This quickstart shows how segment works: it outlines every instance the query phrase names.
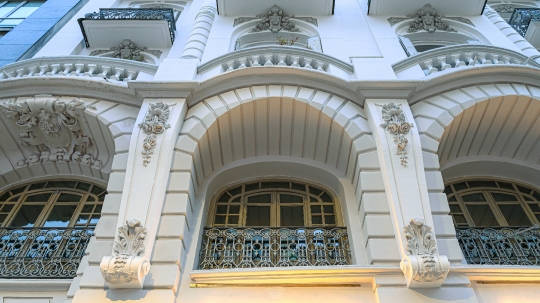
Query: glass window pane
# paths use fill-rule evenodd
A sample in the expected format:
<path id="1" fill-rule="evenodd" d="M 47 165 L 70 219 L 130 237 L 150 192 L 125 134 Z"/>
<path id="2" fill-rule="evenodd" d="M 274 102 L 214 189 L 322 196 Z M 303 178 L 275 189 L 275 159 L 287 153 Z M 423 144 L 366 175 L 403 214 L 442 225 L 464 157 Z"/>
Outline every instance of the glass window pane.
<path id="1" fill-rule="evenodd" d="M 226 214 L 227 212 L 227 206 L 225 205 L 219 205 L 216 210 L 216 214 Z"/>
<path id="2" fill-rule="evenodd" d="M 500 188 L 508 189 L 511 190 L 515 190 L 512 184 L 504 182 L 497 181 L 497 184 L 498 182 Z"/>
<path id="3" fill-rule="evenodd" d="M 74 194 L 67 193 L 63 193 L 58 197 L 57 202 L 80 202 L 82 196 Z"/>
<path id="4" fill-rule="evenodd" d="M 492 192 L 491 194 L 495 201 L 518 201 L 518 199 L 516 196 L 507 194 L 500 193 L 496 193 Z"/>
<path id="5" fill-rule="evenodd" d="M 10 212 L 13 208 L 14 204 L 5 204 L 1 211 L 4 212 Z"/>
<path id="6" fill-rule="evenodd" d="M 16 7 L 23 2 L 21 1 L 9 1 L 9 2 L 4 5 L 5 6 L 0 7 L 0 17 L 4 17 Z"/>
<path id="7" fill-rule="evenodd" d="M 325 214 L 325 224 L 335 224 L 335 216 L 326 216 Z"/>
<path id="8" fill-rule="evenodd" d="M 238 224 L 238 220 L 239 216 L 229 216 L 228 219 L 228 224 L 236 224 L 234 225 Z"/>
<path id="9" fill-rule="evenodd" d="M 3 224 L 7 216 L 7 214 L 0 214 L 0 224 Z"/>
<path id="10" fill-rule="evenodd" d="M 85 183 L 83 182 L 79 182 L 76 187 L 78 189 L 85 190 L 83 191 L 88 191 L 90 188 L 90 184 Z"/>
<path id="11" fill-rule="evenodd" d="M 540 201 L 540 193 L 536 192 L 535 193 L 534 191 L 533 196 L 537 201 Z"/>
<path id="12" fill-rule="evenodd" d="M 37 219 L 44 207 L 44 205 L 23 205 L 15 217 L 11 224 L 12 227 L 33 227 Z"/>
<path id="13" fill-rule="evenodd" d="M 25 190 L 27 186 L 26 185 L 15 189 L 13 189 L 11 191 L 13 195 L 20 193 L 21 193 Z"/>
<path id="14" fill-rule="evenodd" d="M 9 191 L 7 192 L 3 195 L 0 197 L 0 201 L 5 201 L 9 199 L 10 196 L 11 198 L 11 195 Z"/>
<path id="15" fill-rule="evenodd" d="M 452 194 L 452 190 L 450 186 L 446 186 L 444 190 L 444 193 L 447 195 Z"/>
<path id="16" fill-rule="evenodd" d="M 317 198 L 313 196 L 310 196 L 310 202 L 319 202 L 321 201 Z"/>
<path id="17" fill-rule="evenodd" d="M 239 214 L 240 210 L 240 206 L 229 206 L 229 214 Z"/>
<path id="18" fill-rule="evenodd" d="M 41 193 L 43 194 L 38 194 L 30 195 L 25 198 L 25 202 L 47 202 L 52 194 L 53 193 Z"/>
<path id="19" fill-rule="evenodd" d="M 25 19 L 4 19 L 1 23 L 0 21 L 0 26 L 15 26 L 22 22 Z"/>
<path id="20" fill-rule="evenodd" d="M 280 203 L 303 203 L 303 197 L 294 195 L 284 194 L 280 194 Z"/>
<path id="21" fill-rule="evenodd" d="M 321 198 L 323 202 L 333 202 L 333 199 L 326 193 L 323 194 L 319 197 Z"/>
<path id="22" fill-rule="evenodd" d="M 280 226 L 304 226 L 304 217 L 303 206 L 281 206 L 280 209 Z"/>
<path id="23" fill-rule="evenodd" d="M 450 197 L 448 198 L 448 202 L 457 202 L 457 200 L 455 196 Z"/>
<path id="24" fill-rule="evenodd" d="M 532 190 L 528 188 L 518 185 L 517 186 L 517 187 L 521 192 L 526 194 L 530 194 Z"/>
<path id="25" fill-rule="evenodd" d="M 91 191 L 91 193 L 92 193 L 98 196 L 102 193 L 106 191 L 102 188 L 98 186 L 96 186 L 94 185 Z"/>
<path id="26" fill-rule="evenodd" d="M 38 183 L 32 184 L 29 188 L 29 190 L 43 189 L 46 183 L 47 182 L 41 182 L 43 183 Z"/>
<path id="27" fill-rule="evenodd" d="M 463 182 L 459 183 L 453 184 L 455 190 L 458 191 L 462 190 L 467 189 L 467 185 Z"/>
<path id="28" fill-rule="evenodd" d="M 465 217 L 462 215 L 453 215 L 453 217 L 456 223 L 459 224 L 467 223 Z"/>
<path id="29" fill-rule="evenodd" d="M 462 212 L 460 206 L 458 205 L 450 205 L 450 212 L 453 213 L 460 213 Z"/>
<path id="30" fill-rule="evenodd" d="M 10 18 L 26 18 L 41 6 L 42 2 L 38 1 L 29 1 L 24 5 L 8 16 Z"/>
<path id="31" fill-rule="evenodd" d="M 485 204 L 483 205 L 466 205 L 470 215 L 471 215 L 472 219 L 476 226 L 488 227 L 489 226 L 500 226 L 496 219 L 489 205 Z"/>
<path id="32" fill-rule="evenodd" d="M 311 213 L 313 214 L 317 214 L 321 213 L 321 206 L 319 205 L 312 205 L 311 208 Z"/>
<path id="33" fill-rule="evenodd" d="M 309 190 L 311 194 L 313 194 L 317 196 L 319 196 L 323 191 L 315 187 L 311 186 L 309 186 Z"/>
<path id="34" fill-rule="evenodd" d="M 226 216 L 224 215 L 216 215 L 215 218 L 214 223 L 217 224 L 225 224 Z"/>
<path id="35" fill-rule="evenodd" d="M 246 191 L 251 191 L 259 189 L 259 184 L 258 182 L 256 183 L 249 184 L 245 186 L 245 191 L 248 192 Z"/>
<path id="36" fill-rule="evenodd" d="M 272 188 L 285 189 L 289 189 L 290 185 L 290 183 L 288 182 L 262 182 L 261 184 L 261 188 Z"/>
<path id="37" fill-rule="evenodd" d="M 529 204 L 529 206 L 533 212 L 540 212 L 540 206 L 538 204 L 534 203 L 535 204 Z"/>
<path id="38" fill-rule="evenodd" d="M 509 226 L 531 226 L 532 224 L 528 218 L 524 210 L 520 204 L 499 204 L 498 206 L 506 220 Z"/>
<path id="39" fill-rule="evenodd" d="M 102 205 L 96 205 L 96 207 L 94 211 L 94 214 L 101 214 L 102 209 Z"/>
<path id="40" fill-rule="evenodd" d="M 270 206 L 248 206 L 247 209 L 246 222 L 246 226 L 270 226 Z"/>
<path id="41" fill-rule="evenodd" d="M 92 213 L 94 206 L 95 205 L 85 205 L 82 210 L 81 212 L 84 213 Z"/>
<path id="42" fill-rule="evenodd" d="M 242 187 L 240 186 L 238 187 L 237 187 L 233 189 L 229 190 L 229 193 L 233 196 L 240 194 L 242 191 Z"/>
<path id="43" fill-rule="evenodd" d="M 327 214 L 332 214 L 334 213 L 334 209 L 333 205 L 325 205 L 324 207 L 323 205 L 324 211 L 324 213 Z"/>
<path id="44" fill-rule="evenodd" d="M 270 203 L 271 201 L 271 194 L 260 194 L 262 195 L 257 195 L 248 197 L 248 203 Z"/>
<path id="45" fill-rule="evenodd" d="M 47 188 L 57 188 L 61 187 L 74 188 L 77 183 L 78 182 L 72 181 L 49 181 L 47 185 Z"/>
<path id="46" fill-rule="evenodd" d="M 293 181 L 291 188 L 297 190 L 302 191 L 306 191 L 306 188 L 304 184 L 294 183 Z"/>
<path id="47" fill-rule="evenodd" d="M 231 197 L 226 191 L 225 193 L 221 195 L 221 196 L 218 200 L 218 202 L 228 202 Z"/>
<path id="48" fill-rule="evenodd" d="M 71 218 L 77 209 L 77 205 L 55 205 L 52 210 L 43 226 L 46 227 L 67 227 L 69 224 Z"/>
<path id="49" fill-rule="evenodd" d="M 495 182 L 493 181 L 469 181 L 467 182 L 470 188 L 483 187 L 497 187 Z"/>
<path id="50" fill-rule="evenodd" d="M 462 195 L 461 197 L 464 202 L 483 202 L 487 201 L 483 194 L 481 193 L 473 193 L 475 194 Z"/>
<path id="51" fill-rule="evenodd" d="M 323 224 L 322 220 L 322 216 L 312 216 L 312 224 Z"/>

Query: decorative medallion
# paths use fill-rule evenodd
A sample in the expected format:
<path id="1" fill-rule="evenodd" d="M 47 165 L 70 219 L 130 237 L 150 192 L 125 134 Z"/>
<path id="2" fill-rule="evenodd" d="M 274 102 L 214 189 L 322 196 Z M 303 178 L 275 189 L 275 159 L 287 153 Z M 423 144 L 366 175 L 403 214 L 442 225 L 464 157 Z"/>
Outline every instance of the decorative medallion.
<path id="1" fill-rule="evenodd" d="M 118 47 L 113 47 L 108 50 L 95 50 L 90 53 L 90 56 L 103 56 L 110 55 L 110 57 L 136 61 L 141 62 L 146 62 L 146 59 L 143 54 L 146 53 L 151 54 L 159 58 L 162 52 L 158 50 L 149 50 L 145 47 L 140 49 L 132 40 L 126 39 L 120 43 Z"/>
<path id="2" fill-rule="evenodd" d="M 149 273 L 150 264 L 146 258 L 142 256 L 145 251 L 144 241 L 146 236 L 147 229 L 143 227 L 139 220 L 127 220 L 124 225 L 118 228 L 118 236 L 114 243 L 113 249 L 114 255 L 104 257 L 100 265 L 101 272 L 103 277 L 108 284 L 110 288 L 141 288 L 144 278 Z"/>
<path id="3" fill-rule="evenodd" d="M 290 19 L 294 19 L 304 21 L 312 24 L 317 26 L 317 19 L 310 17 L 300 17 L 290 16 L 284 13 L 282 9 L 276 5 L 273 5 L 266 14 L 261 14 L 254 17 L 242 17 L 235 19 L 234 26 L 238 25 L 245 22 L 258 19 L 262 19 L 256 25 L 250 32 L 259 32 L 268 30 L 274 33 L 281 31 L 298 32 L 300 31 Z"/>
<path id="4" fill-rule="evenodd" d="M 167 123 L 170 113 L 170 107 L 162 102 L 159 102 L 154 104 L 150 104 L 148 111 L 143 122 L 138 125 L 147 136 L 143 142 L 143 149 L 142 153 L 143 157 L 143 165 L 146 166 L 150 161 L 151 155 L 153 154 L 155 147 L 157 143 L 157 135 L 162 133 L 171 126 Z"/>
<path id="5" fill-rule="evenodd" d="M 23 166 L 47 162 L 75 162 L 98 167 L 102 166 L 101 161 L 97 160 L 92 152 L 92 140 L 87 134 L 91 133 L 88 127 L 84 113 L 87 108 L 95 109 L 95 107 L 89 106 L 79 99 L 73 99 L 69 101 L 62 100 L 48 95 L 39 95 L 34 98 L 20 102 L 10 101 L 0 104 L 3 114 L 13 121 L 12 127 L 19 129 L 19 142 L 24 147 L 35 146 L 40 153 L 36 153 L 34 149 L 30 149 L 27 153 L 34 153 L 27 158 L 17 162 L 17 166 Z"/>
<path id="6" fill-rule="evenodd" d="M 432 8 L 430 4 L 426 4 L 424 7 L 415 14 L 404 17 L 392 17 L 387 19 L 390 25 L 393 26 L 403 21 L 413 19 L 413 21 L 409 24 L 409 28 L 407 30 L 408 33 L 419 32 L 417 31 L 424 30 L 430 32 L 434 32 L 437 30 L 443 31 L 456 32 L 456 30 L 449 26 L 446 22 L 442 21 L 442 19 L 452 20 L 469 25 L 474 27 L 474 25 L 469 19 L 462 17 L 449 17 L 438 15 L 434 9 Z"/>
<path id="7" fill-rule="evenodd" d="M 410 130 L 414 125 L 407 122 L 401 106 L 393 103 L 388 103 L 383 106 L 382 113 L 382 118 L 385 123 L 381 124 L 381 127 L 385 128 L 388 132 L 394 136 L 394 141 L 397 146 L 397 150 L 396 154 L 400 156 L 401 164 L 406 167 L 407 163 L 407 152 L 406 148 L 408 144 L 408 140 L 405 136 Z"/>

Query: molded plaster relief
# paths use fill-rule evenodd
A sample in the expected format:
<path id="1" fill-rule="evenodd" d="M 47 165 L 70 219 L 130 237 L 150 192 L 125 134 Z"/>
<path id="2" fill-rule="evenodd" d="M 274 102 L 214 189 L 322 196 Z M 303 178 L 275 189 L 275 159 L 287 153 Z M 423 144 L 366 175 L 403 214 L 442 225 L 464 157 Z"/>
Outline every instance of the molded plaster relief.
<path id="1" fill-rule="evenodd" d="M 161 102 L 151 104 L 143 122 L 138 125 L 147 136 L 144 140 L 142 153 L 143 157 L 143 165 L 146 166 L 150 161 L 151 156 L 154 152 L 155 146 L 157 143 L 157 135 L 162 133 L 171 126 L 167 123 L 170 113 L 169 105 L 167 105 Z"/>
<path id="2" fill-rule="evenodd" d="M 242 17 L 235 19 L 234 26 L 238 25 L 245 22 L 257 19 L 262 19 L 250 32 L 259 32 L 269 30 L 274 33 L 281 31 L 298 32 L 300 31 L 290 19 L 295 19 L 304 21 L 312 24 L 318 26 L 317 19 L 310 17 L 300 17 L 290 16 L 284 13 L 282 9 L 278 5 L 274 5 L 269 9 L 267 14 L 261 14 L 254 17 Z"/>
<path id="3" fill-rule="evenodd" d="M 410 129 L 415 126 L 412 124 L 407 122 L 401 106 L 393 103 L 388 103 L 383 106 L 382 113 L 382 119 L 386 122 L 380 125 L 384 128 L 391 134 L 394 135 L 394 142 L 396 143 L 397 149 L 396 154 L 400 156 L 402 166 L 407 166 L 407 152 L 406 148 L 408 144 L 408 139 L 404 136 L 409 133 Z"/>
<path id="4" fill-rule="evenodd" d="M 446 256 L 442 256 L 438 254 L 437 245 L 432 232 L 432 228 L 424 223 L 423 219 L 414 219 L 410 221 L 409 225 L 404 227 L 404 232 L 407 242 L 405 250 L 407 254 L 402 260 L 400 266 L 406 277 L 408 287 L 414 288 L 439 287 L 445 279 L 449 272 L 450 264 Z M 428 283 L 425 285 L 421 284 Z"/>
<path id="5" fill-rule="evenodd" d="M 448 17 L 437 14 L 434 8 L 430 4 L 426 4 L 423 8 L 419 10 L 416 14 L 412 15 L 408 15 L 405 17 L 392 17 L 387 19 L 391 26 L 406 20 L 413 19 L 413 21 L 409 24 L 409 28 L 407 30 L 408 33 L 413 33 L 422 30 L 429 32 L 435 32 L 436 30 L 443 31 L 453 32 L 457 32 L 457 30 L 449 26 L 446 22 L 442 21 L 442 19 L 452 20 L 466 24 L 471 26 L 475 26 L 469 19 L 461 17 Z"/>
<path id="6" fill-rule="evenodd" d="M 162 52 L 158 50 L 149 50 L 145 47 L 140 49 L 134 42 L 129 39 L 125 39 L 116 47 L 112 47 L 108 50 L 95 50 L 90 53 L 90 56 L 104 56 L 108 57 L 117 58 L 142 62 L 148 62 L 144 55 L 145 53 L 150 54 L 158 58 L 161 56 Z"/>
<path id="7" fill-rule="evenodd" d="M 91 133 L 84 114 L 86 108 L 96 109 L 75 98 L 69 102 L 62 101 L 49 95 L 38 95 L 34 98 L 21 102 L 10 101 L 0 104 L 4 115 L 12 120 L 15 126 L 20 129 L 19 142 L 21 146 L 36 146 L 40 152 L 17 162 L 17 166 L 22 167 L 28 165 L 47 162 L 75 162 L 90 165 L 98 168 L 102 167 L 102 162 L 96 159 L 92 149 L 92 139 L 87 134 Z"/>
<path id="8" fill-rule="evenodd" d="M 113 246 L 114 256 L 104 256 L 100 265 L 100 269 L 107 284 L 111 289 L 136 288 L 141 288 L 145 277 L 148 273 L 150 269 L 150 264 L 148 259 L 143 256 L 145 249 L 144 241 L 147 231 L 138 220 L 127 220 L 123 226 L 118 228 L 118 236 Z"/>
<path id="9" fill-rule="evenodd" d="M 501 13 L 512 13 L 516 7 L 514 5 L 508 4 L 504 4 L 502 5 L 498 5 L 493 8 L 496 12 Z"/>

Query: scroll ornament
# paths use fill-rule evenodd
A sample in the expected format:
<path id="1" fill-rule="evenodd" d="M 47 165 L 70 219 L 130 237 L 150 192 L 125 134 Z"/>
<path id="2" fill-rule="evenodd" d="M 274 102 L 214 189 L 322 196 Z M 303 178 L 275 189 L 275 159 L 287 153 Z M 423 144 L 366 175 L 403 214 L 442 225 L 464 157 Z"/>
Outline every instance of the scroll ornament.
<path id="1" fill-rule="evenodd" d="M 114 256 L 104 256 L 100 264 L 100 269 L 105 280 L 109 288 L 114 289 L 125 289 L 134 288 L 142 289 L 145 276 L 149 273 L 150 263 L 146 257 L 142 256 L 145 251 L 144 241 L 147 231 L 138 220 L 128 220 L 123 226 L 118 228 L 118 236 L 113 246 Z"/>
<path id="2" fill-rule="evenodd" d="M 410 132 L 410 130 L 414 125 L 407 122 L 401 106 L 393 103 L 388 103 L 383 106 L 382 113 L 382 118 L 385 123 L 381 124 L 381 127 L 385 128 L 388 132 L 394 136 L 394 141 L 396 144 L 397 150 L 396 154 L 400 156 L 401 164 L 405 167 L 407 164 L 407 150 L 408 140 L 405 136 Z"/>
<path id="3" fill-rule="evenodd" d="M 449 272 L 450 264 L 447 257 L 443 255 L 439 255 L 436 242 L 433 237 L 432 228 L 424 223 L 422 219 L 412 219 L 408 226 L 404 227 L 404 231 L 407 242 L 405 249 L 406 253 L 399 266 L 404 273 L 409 288 L 433 288 L 441 286 Z"/>
<path id="4" fill-rule="evenodd" d="M 170 113 L 170 107 L 162 102 L 158 102 L 154 104 L 150 104 L 148 111 L 145 117 L 143 122 L 138 125 L 146 135 L 147 135 L 143 142 L 143 149 L 142 153 L 143 157 L 143 165 L 147 166 L 150 161 L 152 155 L 154 151 L 155 147 L 157 143 L 157 135 L 162 133 L 171 126 L 167 123 Z"/>

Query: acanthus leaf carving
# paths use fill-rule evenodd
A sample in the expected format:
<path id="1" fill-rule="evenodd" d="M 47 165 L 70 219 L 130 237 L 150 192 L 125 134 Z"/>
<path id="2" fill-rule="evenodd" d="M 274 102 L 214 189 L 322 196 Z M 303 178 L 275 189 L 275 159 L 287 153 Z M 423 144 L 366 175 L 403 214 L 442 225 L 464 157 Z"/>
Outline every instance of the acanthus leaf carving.
<path id="1" fill-rule="evenodd" d="M 13 126 L 19 129 L 19 143 L 24 147 L 36 146 L 39 152 L 35 154 L 35 150 L 30 150 L 31 155 L 27 158 L 18 161 L 16 165 L 21 166 L 47 162 L 68 162 L 72 161 L 97 167 L 101 167 L 102 163 L 94 157 L 94 152 L 92 148 L 92 140 L 88 135 L 89 131 L 84 113 L 87 108 L 96 109 L 91 105 L 87 105 L 81 100 L 77 98 L 68 101 L 47 95 L 39 95 L 34 98 L 19 102 L 13 100 L 0 104 L 3 114 L 14 122 Z"/>
<path id="2" fill-rule="evenodd" d="M 385 123 L 381 124 L 381 127 L 385 128 L 388 132 L 394 136 L 394 141 L 396 144 L 397 150 L 396 154 L 400 156 L 401 164 L 406 167 L 407 163 L 407 151 L 408 139 L 404 136 L 409 133 L 411 129 L 414 125 L 406 121 L 401 105 L 397 105 L 393 103 L 389 103 L 382 106 L 382 118 Z"/>
<path id="3" fill-rule="evenodd" d="M 410 33 L 417 32 L 421 30 L 424 30 L 428 32 L 435 32 L 436 30 L 452 32 L 457 32 L 445 22 L 441 20 L 446 17 L 438 14 L 435 10 L 430 4 L 426 4 L 423 8 L 419 10 L 416 14 L 407 16 L 408 18 L 412 18 L 413 20 L 409 25 L 407 32 Z"/>
<path id="4" fill-rule="evenodd" d="M 317 19 L 312 17 L 295 17 L 293 14 L 292 16 L 285 14 L 283 10 L 278 6 L 275 3 L 268 11 L 266 14 L 260 14 L 255 17 L 241 17 L 234 20 L 234 26 L 253 20 L 260 19 L 260 20 L 250 32 L 259 32 L 268 30 L 274 33 L 281 31 L 296 32 L 301 32 L 291 20 L 292 19 L 300 20 L 318 26 Z"/>
<path id="5" fill-rule="evenodd" d="M 160 57 L 162 52 L 158 50 L 148 50 L 146 47 L 142 48 L 138 47 L 134 42 L 129 39 L 125 39 L 118 45 L 120 46 L 113 47 L 108 50 L 95 50 L 90 53 L 90 56 L 110 55 L 110 57 L 136 61 L 141 62 L 147 62 L 144 53 L 152 54 L 158 58 Z"/>
<path id="6" fill-rule="evenodd" d="M 149 108 L 143 122 L 138 125 L 146 135 L 147 135 L 143 142 L 143 149 L 142 153 L 143 157 L 143 165 L 147 166 L 154 151 L 155 147 L 157 143 L 157 135 L 162 133 L 171 126 L 168 123 L 170 112 L 170 107 L 162 102 L 158 102 L 154 104 L 150 104 Z"/>
<path id="7" fill-rule="evenodd" d="M 421 287 L 436 287 L 440 286 L 448 274 L 450 265 L 446 256 L 439 255 L 436 242 L 433 235 L 432 228 L 424 223 L 423 219 L 412 219 L 408 225 L 404 227 L 404 234 L 407 242 L 405 248 L 406 255 L 401 262 L 400 266 L 406 277 L 409 288 Z"/>
<path id="8" fill-rule="evenodd" d="M 145 249 L 144 241 L 146 236 L 147 229 L 143 226 L 139 220 L 127 220 L 124 225 L 118 228 L 118 235 L 113 247 L 114 256 L 105 256 L 100 264 L 100 268 L 103 276 L 109 287 L 114 289 L 131 288 L 141 288 L 144 281 L 144 277 L 148 274 L 150 268 L 150 264 L 147 258 L 143 256 Z"/>
<path id="9" fill-rule="evenodd" d="M 504 4 L 500 5 L 494 6 L 494 10 L 499 13 L 512 13 L 515 9 L 516 8 L 514 5 L 508 4 Z"/>

